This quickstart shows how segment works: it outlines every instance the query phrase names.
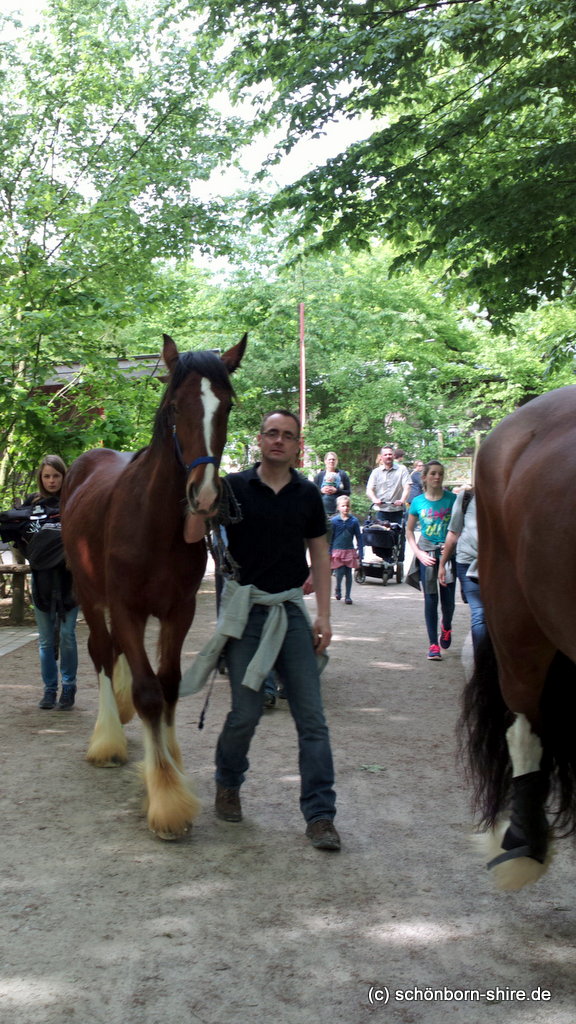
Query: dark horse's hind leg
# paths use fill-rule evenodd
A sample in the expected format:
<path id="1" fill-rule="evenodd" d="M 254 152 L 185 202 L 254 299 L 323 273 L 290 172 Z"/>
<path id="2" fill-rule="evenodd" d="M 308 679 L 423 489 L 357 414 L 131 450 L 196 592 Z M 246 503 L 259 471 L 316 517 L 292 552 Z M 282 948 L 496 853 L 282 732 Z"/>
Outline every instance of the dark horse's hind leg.
<path id="1" fill-rule="evenodd" d="M 513 561 L 506 556 L 496 538 L 492 536 L 488 549 L 490 557 L 485 558 L 482 577 L 488 580 L 483 592 L 488 627 L 497 659 L 497 674 L 505 707 L 514 715 L 514 722 L 506 731 L 505 737 L 512 778 L 510 792 L 512 801 L 507 822 L 500 822 L 492 838 L 497 840 L 488 864 L 498 888 L 516 890 L 541 878 L 548 865 L 549 828 L 544 809 L 548 790 L 548 765 L 543 764 L 542 719 L 541 701 L 551 663 L 554 657 L 554 646 L 544 634 L 527 601 Z M 500 730 L 506 719 L 500 716 L 498 723 L 487 723 L 489 730 Z M 496 813 L 503 809 L 501 801 L 494 809 Z M 504 795 L 505 786 L 500 789 L 500 798 Z"/>

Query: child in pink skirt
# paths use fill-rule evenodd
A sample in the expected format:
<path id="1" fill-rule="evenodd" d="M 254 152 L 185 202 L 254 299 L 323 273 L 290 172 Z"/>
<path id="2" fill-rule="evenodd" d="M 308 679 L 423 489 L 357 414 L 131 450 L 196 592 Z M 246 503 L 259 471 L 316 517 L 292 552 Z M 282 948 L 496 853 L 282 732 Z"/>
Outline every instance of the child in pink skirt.
<path id="1" fill-rule="evenodd" d="M 336 600 L 341 600 L 342 594 L 342 580 L 345 579 L 345 604 L 352 605 L 351 592 L 353 569 L 357 569 L 363 557 L 363 545 L 360 524 L 357 518 L 350 513 L 350 500 L 348 496 L 343 495 L 337 498 L 337 514 L 331 518 L 331 539 L 330 544 L 331 568 L 335 571 L 336 583 L 335 596 Z M 357 549 L 353 546 L 356 539 Z"/>

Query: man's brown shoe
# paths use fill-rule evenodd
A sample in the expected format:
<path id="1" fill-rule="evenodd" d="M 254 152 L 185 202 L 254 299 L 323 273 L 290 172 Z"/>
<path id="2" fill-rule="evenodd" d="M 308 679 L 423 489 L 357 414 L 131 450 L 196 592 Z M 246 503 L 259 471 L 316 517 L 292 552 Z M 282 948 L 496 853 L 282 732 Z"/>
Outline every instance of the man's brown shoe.
<path id="1" fill-rule="evenodd" d="M 340 837 L 331 820 L 327 819 L 318 819 L 308 824 L 306 830 L 306 834 L 315 848 L 333 851 L 339 851 L 341 847 Z"/>
<path id="2" fill-rule="evenodd" d="M 223 820 L 230 822 L 238 822 L 242 820 L 242 812 L 238 788 L 227 788 L 217 784 L 215 804 L 215 810 L 218 817 Z"/>

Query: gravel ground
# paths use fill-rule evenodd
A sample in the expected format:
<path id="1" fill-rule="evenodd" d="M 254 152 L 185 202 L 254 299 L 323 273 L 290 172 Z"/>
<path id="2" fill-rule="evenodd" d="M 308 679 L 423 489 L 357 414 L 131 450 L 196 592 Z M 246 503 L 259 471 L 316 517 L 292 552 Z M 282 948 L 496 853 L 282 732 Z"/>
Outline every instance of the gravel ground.
<path id="1" fill-rule="evenodd" d="M 246 820 L 240 824 L 220 823 L 213 814 L 213 750 L 228 704 L 226 679 L 217 679 L 203 732 L 196 727 L 205 696 L 183 699 L 178 710 L 178 732 L 187 768 L 204 806 L 188 840 L 165 844 L 147 831 L 135 769 L 142 752 L 139 723 L 127 726 L 132 764 L 118 769 L 96 770 L 83 760 L 98 705 L 95 680 L 85 649 L 86 628 L 79 626 L 81 666 L 77 709 L 68 714 L 37 710 L 40 688 L 35 643 L 30 643 L 0 659 L 4 714 L 0 723 L 3 811 L 0 1010 L 9 1024 L 242 1024 L 246 1020 L 287 1024 L 358 1024 L 379 1019 L 399 1024 L 462 1022 L 574 1024 L 575 858 L 572 842 L 563 840 L 549 874 L 533 889 L 513 894 L 496 894 L 472 843 L 468 797 L 455 756 L 454 730 L 462 684 L 460 649 L 468 623 L 467 608 L 457 605 L 454 645 L 441 663 L 427 663 L 421 595 L 404 585 L 371 583 L 354 587 L 352 607 L 333 602 L 334 637 L 323 689 L 336 762 L 342 853 L 329 855 L 308 846 L 299 809 L 295 732 L 285 701 L 263 718 L 251 750 L 252 768 L 242 794 Z M 185 666 L 208 634 L 214 621 L 214 578 L 205 578 L 197 616 L 185 646 Z"/>

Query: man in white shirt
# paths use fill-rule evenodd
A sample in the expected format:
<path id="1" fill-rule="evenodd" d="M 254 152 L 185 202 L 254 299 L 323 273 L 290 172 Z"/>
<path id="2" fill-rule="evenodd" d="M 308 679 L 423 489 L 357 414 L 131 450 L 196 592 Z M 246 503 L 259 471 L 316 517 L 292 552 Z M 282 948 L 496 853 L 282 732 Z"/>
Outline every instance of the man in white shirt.
<path id="1" fill-rule="evenodd" d="M 392 446 L 385 446 L 381 448 L 380 459 L 380 465 L 373 470 L 367 482 L 366 493 L 371 502 L 378 506 L 377 517 L 380 521 L 402 523 L 404 507 L 410 488 L 410 476 L 406 466 L 399 464 L 394 465 L 394 452 Z"/>

